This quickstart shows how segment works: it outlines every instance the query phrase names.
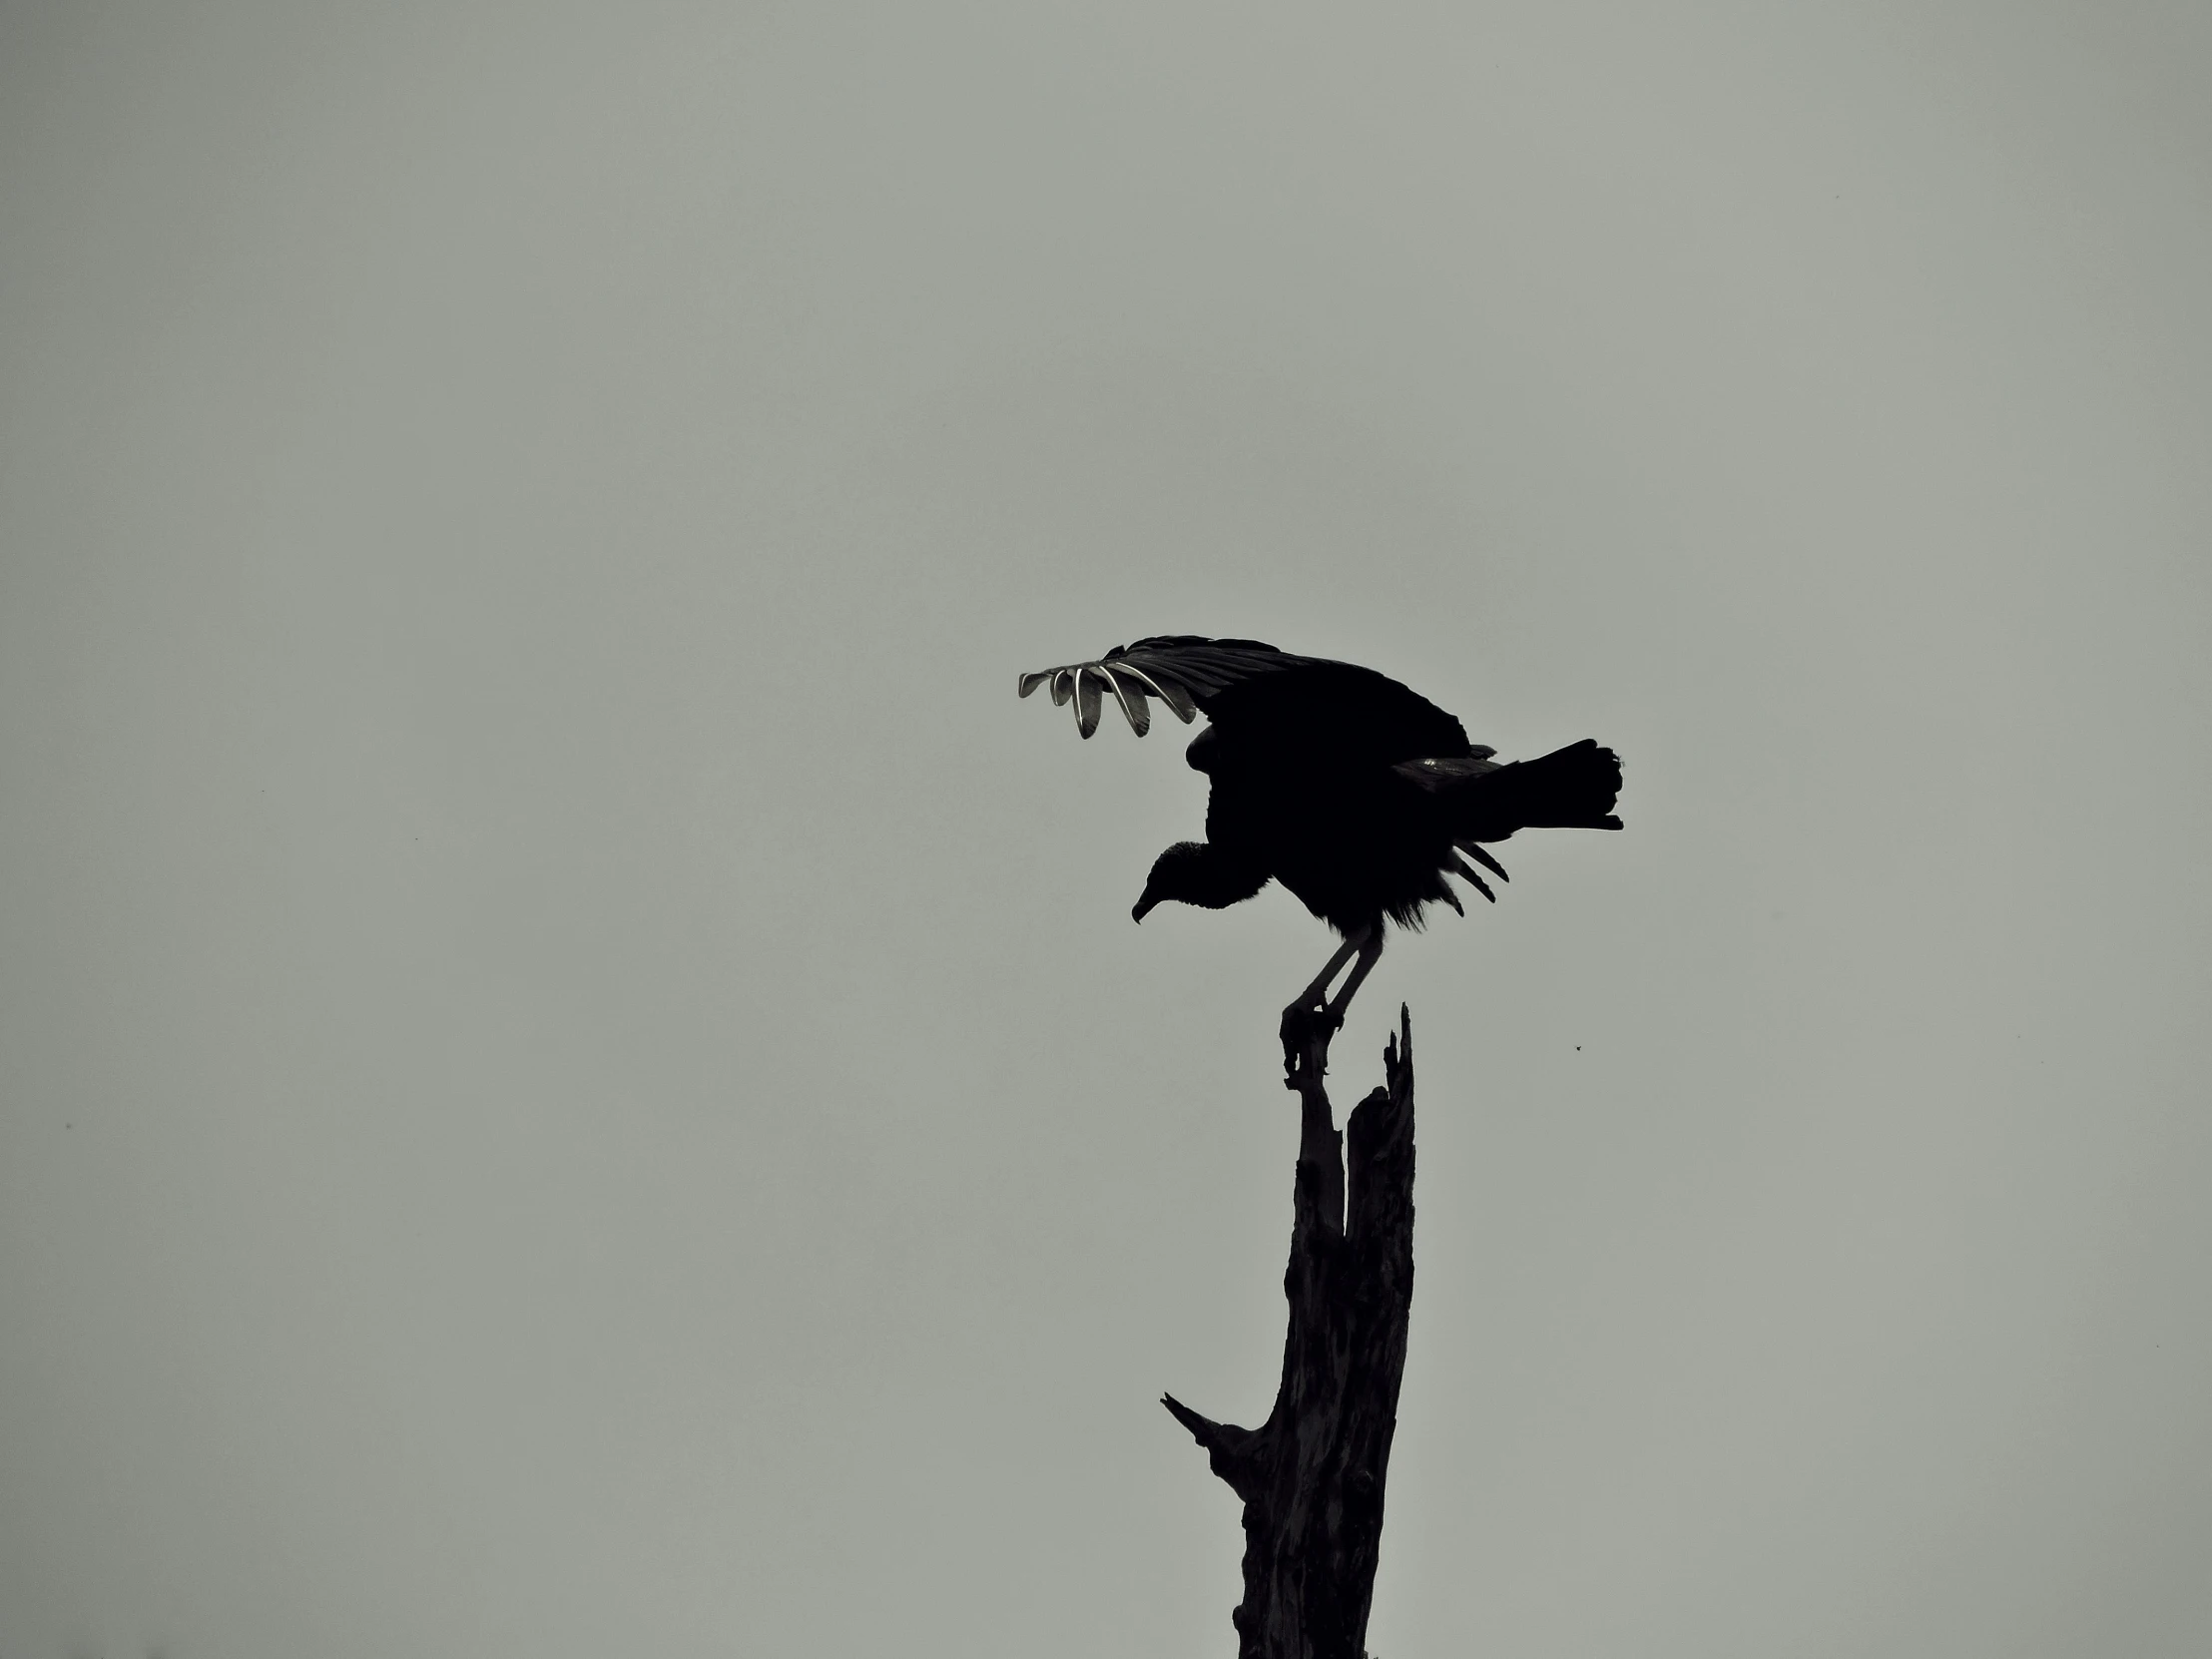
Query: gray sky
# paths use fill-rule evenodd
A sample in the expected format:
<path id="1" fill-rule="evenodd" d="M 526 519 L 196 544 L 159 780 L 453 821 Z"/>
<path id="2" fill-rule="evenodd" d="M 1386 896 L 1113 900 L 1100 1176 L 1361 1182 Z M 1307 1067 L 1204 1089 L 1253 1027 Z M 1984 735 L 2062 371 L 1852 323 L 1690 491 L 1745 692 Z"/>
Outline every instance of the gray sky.
<path id="1" fill-rule="evenodd" d="M 1420 1058 L 1419 1282 L 1371 1645 L 1384 1659 L 2185 1657 L 2212 1651 L 2212 1126 L 2205 1109 L 2208 537 L 2212 539 L 2212 12 L 2193 4 L 845 5 L 42 3 L 0 9 L 0 1659 L 597 1659 L 606 1653 L 1112 1657 L 1228 1653 L 1240 1544 L 1234 1502 L 1154 1399 L 1257 1421 L 1277 1377 L 1295 1105 L 1277 1082 L 1274 1017 L 1333 941 L 1291 898 L 1127 920 L 1146 867 L 1204 809 L 1177 727 L 1089 742 L 1014 677 L 1152 631 L 1244 634 L 1397 674 L 1512 756 L 1595 735 L 1626 757 L 1625 833 L 1516 840 L 1500 905 L 1392 944 L 1338 1049 L 1347 1104 L 1405 998 Z"/>

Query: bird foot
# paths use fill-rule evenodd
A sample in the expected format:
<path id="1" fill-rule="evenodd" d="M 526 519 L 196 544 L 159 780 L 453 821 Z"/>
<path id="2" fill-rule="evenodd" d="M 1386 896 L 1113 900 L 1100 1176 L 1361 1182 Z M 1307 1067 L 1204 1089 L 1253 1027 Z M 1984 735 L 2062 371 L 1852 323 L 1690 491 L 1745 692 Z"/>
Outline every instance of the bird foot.
<path id="1" fill-rule="evenodd" d="M 1326 1074 L 1326 1055 L 1330 1040 L 1342 1026 L 1344 1018 L 1342 1009 L 1323 1003 L 1298 1002 L 1284 1008 L 1280 1030 L 1285 1062 L 1285 1087 L 1298 1089 L 1310 1078 Z"/>

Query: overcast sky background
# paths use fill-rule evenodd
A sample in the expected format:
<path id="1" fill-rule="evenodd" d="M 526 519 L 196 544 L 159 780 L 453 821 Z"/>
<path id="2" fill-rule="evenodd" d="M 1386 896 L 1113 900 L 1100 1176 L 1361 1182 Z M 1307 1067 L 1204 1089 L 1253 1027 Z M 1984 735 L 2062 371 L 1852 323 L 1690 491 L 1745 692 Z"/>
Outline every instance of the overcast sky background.
<path id="1" fill-rule="evenodd" d="M 1370 1647 L 1386 1659 L 2068 1659 L 2212 1652 L 2212 1119 L 2206 1108 L 2212 416 L 2212 11 L 2186 0 L 1902 4 L 789 4 L 23 0 L 0 26 L 0 1659 L 1227 1655 L 1241 1544 L 1235 1503 L 1155 1397 L 1256 1422 L 1276 1385 L 1296 1123 L 1273 1028 L 1334 941 L 1290 898 L 1127 919 L 1151 857 L 1202 823 L 1180 726 L 1092 740 L 1014 678 L 1151 631 L 1241 634 L 1394 673 L 1512 757 L 1594 735 L 1626 757 L 1625 833 L 1516 839 L 1499 905 L 1392 943 L 1337 1050 L 1340 1106 L 1368 1088 L 1398 1000 L 1411 1003 L 1420 1075 L 1418 1287 Z"/>

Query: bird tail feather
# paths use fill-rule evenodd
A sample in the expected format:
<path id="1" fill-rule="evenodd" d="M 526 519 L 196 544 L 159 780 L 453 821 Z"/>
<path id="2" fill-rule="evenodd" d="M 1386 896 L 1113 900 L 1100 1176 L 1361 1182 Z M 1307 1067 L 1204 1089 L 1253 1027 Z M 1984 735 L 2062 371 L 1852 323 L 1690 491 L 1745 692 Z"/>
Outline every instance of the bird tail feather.
<path id="1" fill-rule="evenodd" d="M 1617 754 L 1591 740 L 1585 740 L 1532 761 L 1509 764 L 1467 779 L 1451 790 L 1454 835 L 1467 840 L 1502 840 L 1521 828 L 1579 828 L 1619 830 L 1622 822 L 1613 813 L 1623 778 Z"/>

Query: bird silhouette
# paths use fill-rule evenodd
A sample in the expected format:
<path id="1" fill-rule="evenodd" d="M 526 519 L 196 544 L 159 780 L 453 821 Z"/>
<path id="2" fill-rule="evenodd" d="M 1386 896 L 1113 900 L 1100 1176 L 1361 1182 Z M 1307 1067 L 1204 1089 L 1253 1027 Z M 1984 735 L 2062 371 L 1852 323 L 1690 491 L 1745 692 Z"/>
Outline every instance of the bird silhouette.
<path id="1" fill-rule="evenodd" d="M 1021 697 L 1047 686 L 1056 705 L 1073 703 L 1080 737 L 1092 737 L 1110 694 L 1140 738 L 1151 728 L 1149 699 L 1157 698 L 1188 725 L 1204 712 L 1210 724 L 1188 745 L 1187 762 L 1212 780 L 1204 840 L 1176 842 L 1159 855 L 1131 915 L 1138 921 L 1163 900 L 1219 909 L 1249 898 L 1276 879 L 1340 934 L 1344 943 L 1284 1014 L 1286 1040 L 1300 1021 L 1334 1030 L 1382 952 L 1385 921 L 1418 929 L 1427 904 L 1440 901 L 1465 914 L 1447 878 L 1456 876 L 1494 903 L 1497 894 L 1467 859 L 1504 881 L 1507 873 L 1483 845 L 1532 828 L 1621 829 L 1613 812 L 1622 780 L 1618 755 L 1588 739 L 1528 762 L 1498 763 L 1490 747 L 1471 744 L 1459 721 L 1398 682 L 1358 665 L 1294 655 L 1257 641 L 1157 635 L 1115 648 L 1100 659 L 1020 675 Z M 1354 967 L 1333 999 L 1328 987 L 1349 960 Z"/>

